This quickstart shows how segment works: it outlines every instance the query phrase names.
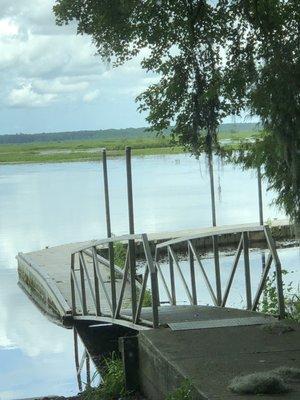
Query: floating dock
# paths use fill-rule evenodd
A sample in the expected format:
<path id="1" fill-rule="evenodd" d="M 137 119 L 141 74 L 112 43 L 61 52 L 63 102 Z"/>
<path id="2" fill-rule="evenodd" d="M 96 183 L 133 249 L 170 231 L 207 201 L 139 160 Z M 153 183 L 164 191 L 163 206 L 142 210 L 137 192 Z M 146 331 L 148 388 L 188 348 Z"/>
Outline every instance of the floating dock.
<path id="1" fill-rule="evenodd" d="M 240 399 L 249 398 L 231 393 L 228 388 L 231 379 L 238 375 L 270 370 L 283 366 L 300 368 L 300 324 L 290 324 L 286 330 L 277 318 L 259 313 L 258 308 L 268 275 L 273 265 L 276 272 L 278 314 L 283 319 L 285 314 L 280 261 L 277 252 L 275 239 L 281 240 L 293 237 L 288 222 L 277 222 L 271 226 L 241 225 L 166 233 L 157 235 L 127 235 L 119 237 L 58 246 L 17 256 L 19 271 L 19 284 L 44 313 L 56 322 L 68 327 L 81 323 L 87 323 L 101 330 L 101 338 L 108 337 L 113 330 L 118 335 L 128 332 L 128 339 L 123 340 L 122 350 L 128 387 L 138 384 L 150 400 L 162 400 L 186 379 L 191 383 L 194 399 Z M 245 278 L 245 299 L 246 309 L 239 310 L 225 307 L 239 261 L 242 257 Z M 266 246 L 269 251 L 258 288 L 252 288 L 249 249 L 259 243 Z M 228 245 L 237 247 L 228 281 L 222 282 L 220 273 L 222 266 L 219 249 Z M 215 306 L 199 305 L 195 271 L 197 267 Z M 214 277 L 209 279 L 200 258 L 209 248 L 212 252 L 214 260 Z M 123 268 L 115 264 L 113 245 L 120 241 L 126 248 L 126 257 Z M 175 279 L 179 279 L 186 293 L 189 305 L 177 304 Z M 300 399 L 299 382 L 292 382 L 292 392 L 275 398 Z M 178 254 L 183 251 L 188 253 L 189 272 L 182 271 Z M 136 276 L 136 264 L 138 256 L 144 259 L 145 267 L 141 278 Z M 161 271 L 160 260 L 162 256 L 168 260 L 167 270 L 168 280 Z M 168 304 L 161 304 L 161 286 L 167 294 Z M 158 286 L 158 279 L 162 280 L 163 285 Z"/>

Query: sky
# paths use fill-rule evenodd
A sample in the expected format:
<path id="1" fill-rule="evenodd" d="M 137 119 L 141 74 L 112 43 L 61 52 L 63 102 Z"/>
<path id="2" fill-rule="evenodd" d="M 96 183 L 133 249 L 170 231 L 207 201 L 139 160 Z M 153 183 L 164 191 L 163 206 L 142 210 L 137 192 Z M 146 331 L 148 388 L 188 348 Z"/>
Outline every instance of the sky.
<path id="1" fill-rule="evenodd" d="M 90 36 L 76 36 L 76 23 L 62 27 L 56 25 L 52 8 L 56 0 L 0 0 L 0 134 L 28 133 L 136 127 L 146 126 L 145 115 L 138 112 L 134 98 L 158 78 L 146 72 L 139 66 L 142 55 L 118 68 L 114 69 L 98 57 Z M 234 122 L 228 119 L 224 122 Z"/>
<path id="2" fill-rule="evenodd" d="M 52 10 L 55 0 L 0 0 L 0 130 L 0 134 L 46 132 L 72 130 L 117 128 L 146 126 L 145 116 L 138 113 L 135 97 L 156 79 L 142 70 L 140 66 L 140 60 L 136 59 L 117 69 L 112 68 L 95 55 L 96 50 L 89 36 L 76 36 L 76 25 L 57 27 Z"/>

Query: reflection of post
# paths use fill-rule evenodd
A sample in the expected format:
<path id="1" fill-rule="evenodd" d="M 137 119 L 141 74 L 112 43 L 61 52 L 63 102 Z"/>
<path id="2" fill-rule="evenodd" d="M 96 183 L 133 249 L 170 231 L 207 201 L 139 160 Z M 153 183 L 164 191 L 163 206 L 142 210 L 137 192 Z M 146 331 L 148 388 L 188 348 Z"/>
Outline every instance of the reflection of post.
<path id="1" fill-rule="evenodd" d="M 90 388 L 91 384 L 91 372 L 90 357 L 87 350 L 84 345 L 84 350 L 81 359 L 79 357 L 79 337 L 80 337 L 75 326 L 73 327 L 74 341 L 74 354 L 75 358 L 76 374 L 78 385 L 79 391 L 82 392 L 83 390 L 82 372 L 85 364 L 86 368 L 86 375 L 85 386 Z"/>
<path id="2" fill-rule="evenodd" d="M 127 182 L 128 205 L 129 227 L 129 233 L 134 235 L 134 220 L 133 201 L 132 178 L 131 155 L 131 148 L 126 146 L 126 160 Z M 137 300 L 136 295 L 136 266 L 135 247 L 135 243 L 134 239 L 128 241 L 129 249 L 129 256 L 130 274 L 131 290 L 132 310 L 132 314 L 133 318 L 136 313 Z"/>
<path id="3" fill-rule="evenodd" d="M 112 236 L 111 227 L 110 209 L 109 194 L 108 179 L 107 164 L 106 149 L 102 150 L 103 173 L 104 184 L 105 204 L 106 216 L 107 236 L 108 238 Z M 114 257 L 114 252 L 113 243 L 108 243 L 109 257 L 110 267 L 111 287 L 111 291 L 112 303 L 113 313 L 115 312 L 116 306 L 116 293 L 115 280 Z"/>
<path id="4" fill-rule="evenodd" d="M 260 225 L 263 225 L 264 221 L 263 214 L 263 208 L 262 191 L 262 180 L 261 171 L 261 167 L 258 167 L 257 170 L 258 188 L 258 192 L 259 208 L 259 221 Z"/>
<path id="5" fill-rule="evenodd" d="M 80 367 L 79 362 L 78 343 L 78 335 L 75 326 L 73 327 L 74 341 L 74 352 L 75 358 L 76 374 L 78 385 L 79 391 L 82 392 L 82 384 L 81 375 L 82 374 L 78 373 Z"/>
<path id="6" fill-rule="evenodd" d="M 212 216 L 212 222 L 213 226 L 216 226 L 216 211 L 215 198 L 214 179 L 213 159 L 213 155 L 211 151 L 208 156 L 209 168 L 210 182 L 211 198 Z"/>

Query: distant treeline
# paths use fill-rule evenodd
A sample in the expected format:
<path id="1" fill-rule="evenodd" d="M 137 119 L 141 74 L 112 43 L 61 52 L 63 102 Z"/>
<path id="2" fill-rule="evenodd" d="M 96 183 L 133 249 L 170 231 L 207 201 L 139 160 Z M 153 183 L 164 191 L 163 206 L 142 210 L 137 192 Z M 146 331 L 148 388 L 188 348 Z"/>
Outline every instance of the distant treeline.
<path id="1" fill-rule="evenodd" d="M 19 134 L 10 134 L 0 135 L 0 144 L 19 144 L 39 142 L 56 142 L 80 140 L 115 140 L 137 138 L 154 137 L 156 133 L 150 133 L 144 128 L 127 128 L 125 129 L 114 129 L 86 131 L 57 132 L 53 133 Z M 237 124 L 222 124 L 219 131 L 223 133 L 229 132 L 227 133 L 249 132 L 259 129 L 256 123 L 239 123 Z M 169 135 L 171 129 L 164 132 L 165 135 Z"/>

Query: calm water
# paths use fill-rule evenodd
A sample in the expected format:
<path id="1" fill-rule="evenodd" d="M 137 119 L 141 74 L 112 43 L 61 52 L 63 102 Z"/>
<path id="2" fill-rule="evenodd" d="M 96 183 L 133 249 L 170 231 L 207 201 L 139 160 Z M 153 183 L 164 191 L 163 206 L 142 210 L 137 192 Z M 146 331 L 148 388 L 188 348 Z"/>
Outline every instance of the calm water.
<path id="1" fill-rule="evenodd" d="M 26 252 L 63 243 L 104 237 L 105 231 L 101 170 L 101 163 L 63 163 L 65 164 L 0 166 L 0 277 L 1 281 L 0 300 L 0 399 L 12 399 L 52 394 L 69 395 L 77 392 L 73 354 L 73 339 L 72 332 L 58 327 L 48 321 L 30 302 L 17 285 L 16 263 L 15 256 L 19 251 Z M 211 224 L 209 205 L 209 185 L 206 166 L 204 160 L 198 161 L 185 155 L 153 156 L 133 159 L 134 199 L 137 232 L 154 232 L 207 226 Z M 230 166 L 216 166 L 216 181 L 218 224 L 254 222 L 258 220 L 257 199 L 257 185 L 254 173 L 240 171 Z M 109 160 L 109 174 L 111 189 L 112 229 L 115 235 L 127 232 L 126 190 L 125 181 L 125 159 Z M 285 217 L 268 204 L 272 199 L 272 194 L 264 192 L 265 219 Z M 291 256 L 291 265 L 299 259 L 299 253 L 286 252 Z"/>

